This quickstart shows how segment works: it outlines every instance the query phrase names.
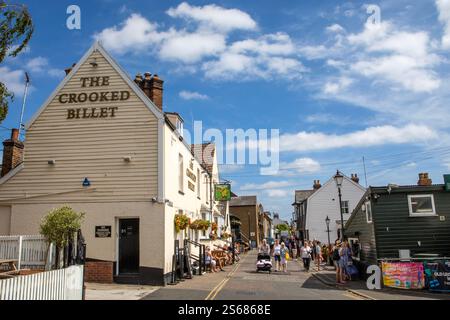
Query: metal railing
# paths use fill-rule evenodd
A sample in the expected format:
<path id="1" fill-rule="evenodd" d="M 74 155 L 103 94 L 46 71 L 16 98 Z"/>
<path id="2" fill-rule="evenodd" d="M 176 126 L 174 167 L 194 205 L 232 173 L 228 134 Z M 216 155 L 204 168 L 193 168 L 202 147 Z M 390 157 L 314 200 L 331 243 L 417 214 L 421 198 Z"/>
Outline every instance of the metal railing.
<path id="1" fill-rule="evenodd" d="M 206 273 L 206 254 L 205 245 L 191 240 L 189 239 L 185 239 L 183 244 L 185 248 L 191 245 L 199 249 L 199 251 L 198 255 L 193 254 L 190 249 L 189 252 L 190 258 L 194 259 L 198 263 L 199 267 L 199 275 L 202 275 L 205 271 Z"/>

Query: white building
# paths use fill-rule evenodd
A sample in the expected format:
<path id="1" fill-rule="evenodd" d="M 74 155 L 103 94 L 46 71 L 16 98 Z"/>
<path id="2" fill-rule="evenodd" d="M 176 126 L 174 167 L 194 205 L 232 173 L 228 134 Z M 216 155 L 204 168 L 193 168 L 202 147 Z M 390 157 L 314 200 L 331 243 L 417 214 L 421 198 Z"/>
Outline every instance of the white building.
<path id="1" fill-rule="evenodd" d="M 101 263 L 103 272 L 112 280 L 159 285 L 167 283 L 171 274 L 175 240 L 191 239 L 210 245 L 209 231 L 187 230 L 177 233 L 174 224 L 175 215 L 181 213 L 188 216 L 192 221 L 201 218 L 215 222 L 229 233 L 228 203 L 214 202 L 212 187 L 220 181 L 214 144 L 190 145 L 182 138 L 183 121 L 177 113 L 168 113 L 163 110 L 163 82 L 157 75 L 145 74 L 145 78 L 138 76 L 133 81 L 99 44 L 95 43 L 75 66 L 68 70 L 65 78 L 28 123 L 25 142 L 18 141 L 17 129 L 4 144 L 3 168 L 0 180 L 0 235 L 38 234 L 41 219 L 50 210 L 67 204 L 75 210 L 86 213 L 82 228 L 87 245 L 87 257 L 92 264 Z M 96 233 L 97 227 L 110 231 L 105 238 Z"/>
<path id="2" fill-rule="evenodd" d="M 308 197 L 304 203 L 306 207 L 306 223 L 305 238 L 311 240 L 318 240 L 325 244 L 328 244 L 328 237 L 326 221 L 327 215 L 330 220 L 329 228 L 330 234 L 330 242 L 333 243 L 336 239 L 340 238 L 341 218 L 339 208 L 339 200 L 338 189 L 333 176 L 321 187 L 319 181 L 315 181 L 315 191 Z M 352 174 L 351 178 L 344 175 L 341 191 L 342 197 L 342 206 L 344 225 L 361 198 L 365 194 L 366 189 L 358 183 L 360 178 Z"/>

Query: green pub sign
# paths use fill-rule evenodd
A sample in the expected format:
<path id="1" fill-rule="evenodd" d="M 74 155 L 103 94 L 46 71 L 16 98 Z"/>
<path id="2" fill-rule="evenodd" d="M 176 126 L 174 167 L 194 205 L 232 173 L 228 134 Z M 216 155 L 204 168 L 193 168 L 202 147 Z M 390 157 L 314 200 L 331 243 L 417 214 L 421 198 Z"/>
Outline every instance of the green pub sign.
<path id="1" fill-rule="evenodd" d="M 231 185 L 229 184 L 217 184 L 216 183 L 214 192 L 215 200 L 216 201 L 229 201 L 231 198 Z"/>

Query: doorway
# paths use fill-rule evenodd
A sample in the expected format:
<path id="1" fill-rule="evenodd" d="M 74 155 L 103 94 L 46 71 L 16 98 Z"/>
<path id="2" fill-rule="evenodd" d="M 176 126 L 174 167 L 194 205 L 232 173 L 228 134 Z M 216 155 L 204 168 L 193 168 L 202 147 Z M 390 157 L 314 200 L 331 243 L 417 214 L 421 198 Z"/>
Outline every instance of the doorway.
<path id="1" fill-rule="evenodd" d="M 119 222 L 119 274 L 128 274 L 139 273 L 139 219 L 120 219 Z"/>

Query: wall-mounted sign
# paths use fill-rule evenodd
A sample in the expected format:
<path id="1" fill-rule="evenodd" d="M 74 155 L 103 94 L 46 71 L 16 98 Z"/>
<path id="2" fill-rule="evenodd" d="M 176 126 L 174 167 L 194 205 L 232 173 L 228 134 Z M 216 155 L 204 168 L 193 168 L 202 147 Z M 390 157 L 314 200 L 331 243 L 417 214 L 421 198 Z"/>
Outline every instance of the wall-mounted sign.
<path id="1" fill-rule="evenodd" d="M 383 282 L 386 287 L 400 288 L 405 289 L 420 289 L 424 288 L 425 284 L 424 265 L 420 262 L 382 262 L 382 268 Z"/>
<path id="2" fill-rule="evenodd" d="M 127 101 L 130 97 L 130 91 L 106 91 L 102 91 L 69 93 L 60 94 L 58 98 L 59 103 L 64 104 L 83 104 L 87 103 L 90 104 L 121 101 Z M 92 106 L 85 108 L 71 108 L 67 109 L 67 120 L 76 119 L 101 118 L 110 118 L 115 117 L 118 107 L 105 107 L 97 108 Z M 84 77 L 80 78 L 81 88 L 91 87 L 92 88 L 99 88 L 99 90 L 104 87 L 108 87 L 110 85 L 109 76 L 105 76 L 101 77 Z"/>
<path id="3" fill-rule="evenodd" d="M 450 261 L 440 260 L 442 261 L 424 262 L 426 281 L 427 279 L 427 286 L 430 291 L 450 292 Z"/>
<path id="4" fill-rule="evenodd" d="M 229 201 L 231 198 L 231 185 L 229 184 L 217 184 L 213 187 L 215 187 L 214 191 L 215 201 Z"/>
<path id="5" fill-rule="evenodd" d="M 186 170 L 186 175 L 194 182 L 196 182 L 197 179 L 194 173 L 188 168 Z"/>
<path id="6" fill-rule="evenodd" d="M 110 238 L 111 236 L 111 226 L 95 226 L 95 237 L 98 238 Z"/>

